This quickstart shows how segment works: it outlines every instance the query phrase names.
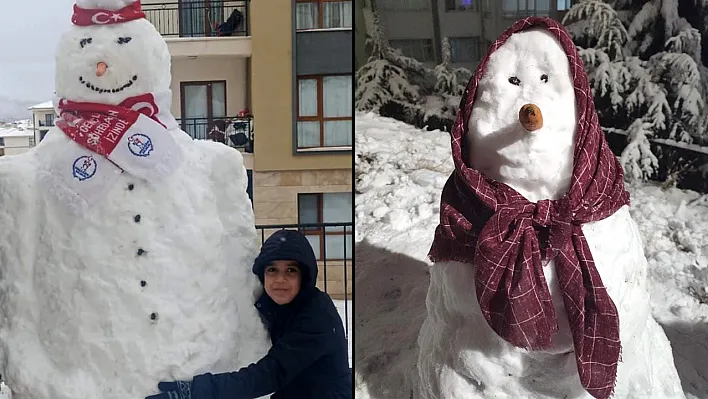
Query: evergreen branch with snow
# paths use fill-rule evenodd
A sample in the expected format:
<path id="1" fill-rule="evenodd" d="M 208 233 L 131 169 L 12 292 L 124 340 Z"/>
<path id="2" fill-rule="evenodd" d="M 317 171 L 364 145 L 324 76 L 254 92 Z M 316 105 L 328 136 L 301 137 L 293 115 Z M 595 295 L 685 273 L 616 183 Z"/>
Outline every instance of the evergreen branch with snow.
<path id="1" fill-rule="evenodd" d="M 653 175 L 658 168 L 658 160 L 651 150 L 648 138 L 650 134 L 651 123 L 647 122 L 639 118 L 632 123 L 627 131 L 628 137 L 628 142 L 620 156 L 620 161 L 627 177 L 638 180 L 646 179 Z"/>
<path id="2" fill-rule="evenodd" d="M 628 33 L 612 6 L 599 0 L 589 0 L 579 2 L 570 9 L 563 19 L 563 24 L 569 24 L 575 21 L 586 21 L 583 26 L 584 31 L 590 36 L 594 37 L 597 42 L 596 47 L 604 50 L 612 60 L 622 57 L 623 48 L 628 39 Z"/>
<path id="3" fill-rule="evenodd" d="M 648 143 L 652 140 L 669 140 L 678 144 L 708 144 L 708 108 L 706 104 L 708 93 L 708 69 L 701 62 L 701 38 L 708 38 L 704 22 L 708 22 L 708 0 L 679 3 L 675 0 L 581 0 L 570 9 L 563 21 L 570 31 L 587 71 L 601 125 L 605 131 L 614 130 L 628 135 L 629 139 L 622 153 L 621 160 L 628 178 L 646 179 L 657 174 L 659 162 L 668 162 L 653 153 Z"/>

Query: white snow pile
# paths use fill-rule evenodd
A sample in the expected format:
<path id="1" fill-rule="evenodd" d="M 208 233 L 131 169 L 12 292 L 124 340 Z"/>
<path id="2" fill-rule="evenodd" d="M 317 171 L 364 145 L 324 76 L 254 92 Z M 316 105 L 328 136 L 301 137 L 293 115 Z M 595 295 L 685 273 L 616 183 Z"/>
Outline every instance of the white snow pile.
<path id="1" fill-rule="evenodd" d="M 415 398 L 417 346 L 417 335 L 425 316 L 425 299 L 429 279 L 427 254 L 438 222 L 440 196 L 444 183 L 453 169 L 449 135 L 439 131 L 423 131 L 395 120 L 368 113 L 356 113 L 356 216 L 357 220 L 356 243 L 357 266 L 356 283 L 357 310 L 354 321 L 357 329 L 354 358 L 357 398 Z M 650 288 L 652 312 L 665 331 L 672 344 L 675 362 L 687 397 L 708 398 L 708 369 L 704 367 L 708 354 L 708 209 L 698 193 L 675 189 L 663 190 L 653 183 L 627 185 L 631 195 L 631 212 L 642 233 L 645 252 L 650 266 Z"/>

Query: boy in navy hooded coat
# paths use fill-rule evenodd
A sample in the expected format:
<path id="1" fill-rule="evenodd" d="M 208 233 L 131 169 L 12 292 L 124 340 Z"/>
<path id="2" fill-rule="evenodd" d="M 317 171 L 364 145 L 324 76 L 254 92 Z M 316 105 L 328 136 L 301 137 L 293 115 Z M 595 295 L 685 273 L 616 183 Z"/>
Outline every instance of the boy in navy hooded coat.
<path id="1" fill-rule="evenodd" d="M 266 240 L 253 266 L 253 271 L 264 285 L 265 291 L 256 304 L 269 332 L 273 346 L 265 356 L 257 362 L 235 372 L 216 374 L 208 373 L 196 376 L 192 381 L 159 382 L 158 387 L 162 393 L 145 398 L 148 399 L 250 399 L 272 394 L 272 399 L 352 399 L 352 379 L 348 361 L 348 351 L 342 321 L 330 297 L 315 287 L 318 270 L 316 258 L 308 240 L 301 233 L 291 230 L 280 230 Z"/>

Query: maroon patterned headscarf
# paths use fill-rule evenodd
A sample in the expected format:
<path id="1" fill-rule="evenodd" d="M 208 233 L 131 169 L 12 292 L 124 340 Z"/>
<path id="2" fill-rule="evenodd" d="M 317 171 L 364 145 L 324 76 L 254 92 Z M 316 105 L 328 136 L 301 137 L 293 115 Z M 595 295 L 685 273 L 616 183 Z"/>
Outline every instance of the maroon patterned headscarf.
<path id="1" fill-rule="evenodd" d="M 440 220 L 429 255 L 434 262 L 454 260 L 474 264 L 476 268 L 475 283 L 477 298 L 487 322 L 498 335 L 515 346 L 532 350 L 549 348 L 558 326 L 553 304 L 543 270 L 543 261 L 554 259 L 572 334 L 578 370 L 582 385 L 594 398 L 607 398 L 613 393 L 621 348 L 617 310 L 601 280 L 585 237 L 581 229 L 582 224 L 607 218 L 629 202 L 629 195 L 624 188 L 622 167 L 607 145 L 599 125 L 586 73 L 573 41 L 566 30 L 555 19 L 532 17 L 518 21 L 498 38 L 467 85 L 452 132 L 452 151 L 455 167 L 442 192 Z M 574 83 L 578 120 L 574 153 L 573 177 L 568 193 L 558 200 L 543 200 L 532 203 L 510 187 L 483 175 L 465 164 L 462 149 L 479 81 L 483 75 L 491 53 L 501 47 L 512 34 L 534 27 L 546 28 L 560 42 L 567 56 Z"/>

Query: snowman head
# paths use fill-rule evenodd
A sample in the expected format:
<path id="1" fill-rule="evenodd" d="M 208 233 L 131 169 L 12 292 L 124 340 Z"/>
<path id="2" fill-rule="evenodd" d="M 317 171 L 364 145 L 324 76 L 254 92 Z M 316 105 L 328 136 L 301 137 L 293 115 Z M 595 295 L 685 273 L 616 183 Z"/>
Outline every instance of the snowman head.
<path id="1" fill-rule="evenodd" d="M 544 28 L 534 28 L 513 34 L 489 56 L 485 71 L 478 84 L 475 100 L 469 120 L 469 131 L 467 135 L 468 153 L 468 164 L 487 176 L 508 184 L 530 200 L 559 198 L 569 189 L 572 174 L 574 142 L 577 123 L 575 93 L 568 57 L 558 40 Z"/>
<path id="2" fill-rule="evenodd" d="M 170 56 L 167 44 L 151 23 L 145 19 L 140 7 L 140 0 L 76 0 L 72 21 L 74 25 L 60 39 L 57 52 L 55 84 L 57 97 L 73 101 L 102 103 L 115 105 L 130 97 L 151 92 L 169 91 L 171 81 L 170 68 Z"/>

